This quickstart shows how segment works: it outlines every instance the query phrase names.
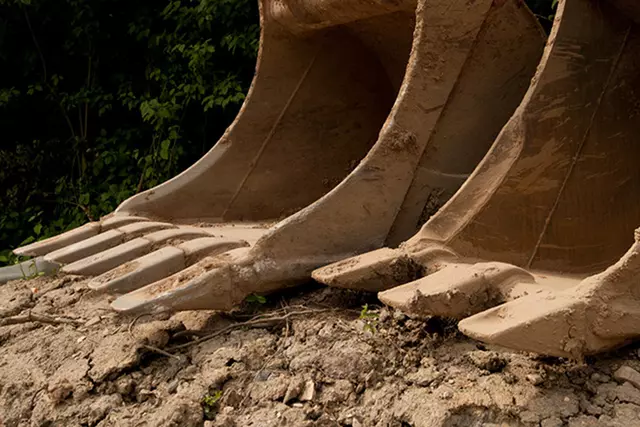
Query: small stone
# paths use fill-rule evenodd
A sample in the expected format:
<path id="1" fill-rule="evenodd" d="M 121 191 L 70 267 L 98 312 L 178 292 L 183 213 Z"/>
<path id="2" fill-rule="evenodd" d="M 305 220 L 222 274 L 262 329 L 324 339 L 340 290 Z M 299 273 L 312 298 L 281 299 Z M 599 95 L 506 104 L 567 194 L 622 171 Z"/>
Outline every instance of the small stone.
<path id="1" fill-rule="evenodd" d="M 179 380 L 175 379 L 174 380 L 167 384 L 167 393 L 171 394 L 175 393 L 177 389 L 179 384 Z"/>
<path id="2" fill-rule="evenodd" d="M 441 398 L 447 400 L 452 398 L 453 396 L 453 392 L 449 390 L 444 390 L 440 395 Z"/>
<path id="3" fill-rule="evenodd" d="M 515 384 L 517 381 L 517 377 L 513 374 L 509 372 L 505 372 L 503 375 L 503 381 L 507 384 Z"/>
<path id="4" fill-rule="evenodd" d="M 292 400 L 297 398 L 300 394 L 304 386 L 304 380 L 299 377 L 293 377 L 289 382 L 283 401 L 286 404 Z"/>
<path id="5" fill-rule="evenodd" d="M 233 388 L 224 392 L 221 402 L 225 407 L 228 406 L 236 408 L 243 402 L 244 396 L 240 393 L 239 393 L 237 389 Z"/>
<path id="6" fill-rule="evenodd" d="M 406 375 L 406 381 L 410 383 L 414 384 L 420 387 L 427 387 L 443 375 L 432 367 L 427 367 L 425 368 L 420 368 L 417 372 Z"/>
<path id="7" fill-rule="evenodd" d="M 106 415 L 110 412 L 123 404 L 123 400 L 119 394 L 111 394 L 113 395 L 102 396 L 95 401 L 90 405 L 89 420 L 89 424 L 93 425 L 97 424 L 97 422 L 106 417 Z"/>
<path id="8" fill-rule="evenodd" d="M 115 388 L 118 393 L 123 396 L 127 396 L 134 392 L 135 384 L 132 378 L 128 376 L 125 376 L 118 379 L 115 383 Z"/>
<path id="9" fill-rule="evenodd" d="M 53 386 L 49 386 L 48 390 L 49 396 L 54 403 L 59 403 L 71 396 L 74 390 L 73 386 L 66 382 L 62 382 Z"/>
<path id="10" fill-rule="evenodd" d="M 296 402 L 297 403 L 293 403 L 292 406 L 298 408 L 302 408 L 304 405 L 302 403 Z"/>
<path id="11" fill-rule="evenodd" d="M 313 406 L 315 407 L 310 407 L 305 409 L 304 414 L 305 412 L 305 418 L 313 421 L 317 420 L 323 415 L 321 407 L 317 406 Z"/>
<path id="12" fill-rule="evenodd" d="M 145 402 L 147 400 L 152 396 L 155 396 L 154 392 L 150 390 L 146 389 L 143 389 L 139 390 L 136 397 L 136 401 L 139 403 Z"/>
<path id="13" fill-rule="evenodd" d="M 212 427 L 236 427 L 236 423 L 233 416 L 228 414 L 225 414 L 221 413 L 216 417 L 215 421 L 216 422 L 211 424 Z M 205 426 L 206 427 L 206 423 Z"/>
<path id="14" fill-rule="evenodd" d="M 393 314 L 393 319 L 397 322 L 402 322 L 406 320 L 407 318 L 407 317 L 403 312 L 399 310 L 395 310 Z"/>
<path id="15" fill-rule="evenodd" d="M 535 424 L 540 422 L 540 416 L 536 413 L 533 411 L 526 410 L 520 413 L 520 418 L 522 422 L 527 423 L 531 423 Z"/>
<path id="16" fill-rule="evenodd" d="M 544 381 L 543 377 L 539 374 L 528 374 L 527 376 L 526 374 L 526 379 L 532 384 L 536 386 L 542 384 Z"/>
<path id="17" fill-rule="evenodd" d="M 627 402 L 635 404 L 640 406 L 640 391 L 636 388 L 629 382 L 625 382 L 625 383 L 617 387 L 616 391 L 616 395 L 617 399 L 621 402 Z"/>
<path id="18" fill-rule="evenodd" d="M 615 379 L 621 382 L 627 381 L 640 390 L 640 373 L 634 369 L 628 366 L 621 366 L 613 375 Z"/>
<path id="19" fill-rule="evenodd" d="M 559 418 L 555 417 L 551 417 L 546 419 L 541 422 L 541 427 L 563 427 L 563 421 Z"/>
<path id="20" fill-rule="evenodd" d="M 305 383 L 300 395 L 299 400 L 303 402 L 305 402 L 312 401 L 315 397 L 315 383 L 311 380 L 310 380 Z"/>
<path id="21" fill-rule="evenodd" d="M 603 412 L 602 408 L 593 404 L 588 400 L 584 398 L 583 397 L 580 401 L 580 409 L 584 412 L 591 415 L 601 415 Z"/>
<path id="22" fill-rule="evenodd" d="M 83 342 L 86 338 L 86 336 L 82 336 L 80 337 L 75 341 L 78 343 L 78 344 Z"/>
<path id="23" fill-rule="evenodd" d="M 270 374 L 270 372 L 268 371 L 262 370 L 258 372 L 258 373 L 256 376 L 256 381 L 265 381 L 269 378 Z"/>
<path id="24" fill-rule="evenodd" d="M 604 383 L 608 382 L 610 381 L 610 377 L 607 375 L 605 375 L 597 372 L 591 375 L 591 380 L 595 382 Z"/>
<path id="25" fill-rule="evenodd" d="M 568 427 L 600 427 L 612 425 L 604 422 L 606 422 L 604 418 L 600 418 L 600 420 L 592 416 L 580 415 L 576 417 L 569 420 Z M 614 425 L 620 425 L 619 423 Z"/>
<path id="26" fill-rule="evenodd" d="M 87 321 L 84 325 L 84 326 L 89 327 L 97 324 L 101 322 L 101 320 L 102 320 L 100 316 L 95 316 Z"/>
<path id="27" fill-rule="evenodd" d="M 224 384 L 230 379 L 230 374 L 229 369 L 225 367 L 226 368 L 221 368 L 215 369 L 208 371 L 202 376 L 204 380 L 208 382 L 209 386 L 209 390 L 218 390 L 222 389 Z"/>
<path id="28" fill-rule="evenodd" d="M 470 360 L 475 366 L 479 368 L 493 373 L 502 371 L 506 366 L 508 362 L 507 360 L 496 352 L 490 351 L 483 351 L 479 350 L 470 352 L 467 355 Z"/>

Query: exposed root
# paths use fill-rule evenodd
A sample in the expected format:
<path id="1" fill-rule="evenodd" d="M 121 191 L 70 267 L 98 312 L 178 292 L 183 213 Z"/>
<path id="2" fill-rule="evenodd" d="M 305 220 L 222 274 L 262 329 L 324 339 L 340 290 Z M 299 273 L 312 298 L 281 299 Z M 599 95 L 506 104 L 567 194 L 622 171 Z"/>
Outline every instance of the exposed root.
<path id="1" fill-rule="evenodd" d="M 30 311 L 26 313 L 28 314 L 9 317 L 7 317 L 0 319 L 0 326 L 4 326 L 34 322 L 49 324 L 71 324 L 77 326 L 81 325 L 85 322 L 72 319 L 60 317 L 54 317 L 46 315 L 40 314 L 35 314 Z"/>
<path id="2" fill-rule="evenodd" d="M 150 351 L 163 355 L 167 357 L 173 358 L 179 361 L 181 360 L 180 357 L 174 354 L 168 352 L 157 347 L 146 344 L 145 344 L 141 346 Z"/>
<path id="3" fill-rule="evenodd" d="M 282 322 L 286 322 L 290 319 L 297 316 L 302 316 L 321 313 L 331 311 L 335 311 L 330 309 L 311 309 L 287 312 L 285 308 L 272 313 L 256 316 L 249 320 L 233 324 L 219 330 L 213 332 L 205 330 L 199 331 L 182 331 L 174 334 L 173 338 L 177 338 L 183 336 L 200 336 L 200 338 L 190 342 L 169 348 L 173 351 L 189 347 L 190 346 L 201 343 L 239 328 L 246 327 L 262 328 L 276 325 Z M 283 315 L 276 315 L 283 312 L 287 313 Z"/>

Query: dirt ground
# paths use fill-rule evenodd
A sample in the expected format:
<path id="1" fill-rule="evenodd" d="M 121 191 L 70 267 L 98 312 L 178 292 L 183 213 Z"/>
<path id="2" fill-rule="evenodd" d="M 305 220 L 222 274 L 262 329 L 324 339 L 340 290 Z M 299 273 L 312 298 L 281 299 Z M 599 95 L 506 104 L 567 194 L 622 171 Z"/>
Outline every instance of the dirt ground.
<path id="1" fill-rule="evenodd" d="M 0 286 L 0 338 L 0 426 L 244 426 L 461 427 L 492 426 L 591 427 L 602 426 L 629 427 L 640 426 L 640 358 L 637 345 L 579 363 L 486 347 L 459 334 L 453 323 L 435 319 L 413 320 L 378 305 L 375 296 L 311 285 L 248 303 L 233 313 L 195 312 L 139 317 L 115 315 L 108 307 L 110 296 L 91 293 L 82 278 L 69 275 L 13 282 Z"/>

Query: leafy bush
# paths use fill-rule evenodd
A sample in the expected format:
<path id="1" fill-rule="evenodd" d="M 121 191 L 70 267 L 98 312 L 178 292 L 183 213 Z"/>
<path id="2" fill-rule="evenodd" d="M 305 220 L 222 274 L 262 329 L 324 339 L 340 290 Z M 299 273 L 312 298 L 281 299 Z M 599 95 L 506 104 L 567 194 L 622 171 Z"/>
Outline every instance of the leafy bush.
<path id="1" fill-rule="evenodd" d="M 0 264 L 16 260 L 8 249 L 67 230 L 112 211 L 127 197 L 162 182 L 183 170 L 209 150 L 237 113 L 253 76 L 259 37 L 258 10 L 256 0 L 194 0 L 190 1 L 120 0 L 0 0 L 0 127 L 3 136 L 0 150 L 0 246 Z"/>

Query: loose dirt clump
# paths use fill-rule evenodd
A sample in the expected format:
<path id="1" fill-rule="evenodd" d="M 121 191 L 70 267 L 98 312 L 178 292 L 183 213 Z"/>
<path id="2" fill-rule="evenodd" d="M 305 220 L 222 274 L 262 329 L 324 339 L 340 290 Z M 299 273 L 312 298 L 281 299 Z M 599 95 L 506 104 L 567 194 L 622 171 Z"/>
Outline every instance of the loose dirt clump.
<path id="1" fill-rule="evenodd" d="M 631 427 L 640 426 L 640 359 L 636 346 L 581 362 L 542 357 L 485 346 L 459 335 L 453 323 L 438 319 L 413 319 L 379 306 L 372 295 L 310 286 L 250 302 L 231 313 L 195 312 L 134 317 L 117 315 L 108 308 L 109 296 L 92 294 L 86 287 L 87 281 L 71 275 L 12 282 L 0 287 L 0 320 L 14 322 L 0 327 L 0 426 L 196 426 L 241 427 L 248 426 L 499 427 Z"/>

